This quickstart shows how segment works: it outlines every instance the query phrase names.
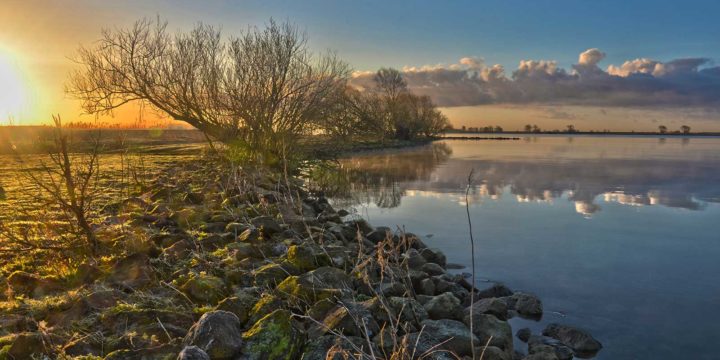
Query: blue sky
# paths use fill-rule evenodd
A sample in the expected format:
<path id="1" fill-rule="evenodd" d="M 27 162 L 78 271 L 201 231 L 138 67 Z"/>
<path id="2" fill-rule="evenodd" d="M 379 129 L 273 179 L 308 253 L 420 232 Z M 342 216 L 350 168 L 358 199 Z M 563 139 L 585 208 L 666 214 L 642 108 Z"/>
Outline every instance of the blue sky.
<path id="1" fill-rule="evenodd" d="M 720 22 L 717 17 L 720 12 L 720 1 L 607 1 L 572 0 L 504 1 L 316 1 L 213 1 L 203 5 L 187 0 L 182 7 L 176 2 L 158 2 L 144 5 L 132 12 L 157 13 L 183 22 L 200 20 L 210 23 L 217 23 L 230 30 L 238 24 L 261 24 L 269 18 L 288 19 L 307 29 L 315 47 L 335 49 L 358 69 L 372 69 L 382 66 L 420 65 L 452 62 L 464 56 L 480 56 L 493 63 L 499 63 L 509 68 L 515 67 L 520 59 L 555 59 L 565 68 L 575 62 L 579 53 L 589 48 L 599 48 L 607 53 L 606 63 L 618 63 L 643 56 L 663 60 L 688 57 L 720 58 Z"/>
<path id="2" fill-rule="evenodd" d="M 321 0 L 299 1 L 258 0 L 246 1 L 137 0 L 117 1 L 83 0 L 1 0 L 0 5 L 0 60 L 16 65 L 27 85 L 26 118 L 32 120 L 59 111 L 80 117 L 79 106 L 63 93 L 63 84 L 72 68 L 71 58 L 79 44 L 89 45 L 100 36 L 100 29 L 127 26 L 139 18 L 159 16 L 168 21 L 171 30 L 187 30 L 199 22 L 221 26 L 226 34 L 236 33 L 251 25 L 263 26 L 269 18 L 291 21 L 308 32 L 311 47 L 315 50 L 333 49 L 357 71 L 374 71 L 381 67 L 417 67 L 406 72 L 411 88 L 430 96 L 454 119 L 473 125 L 484 125 L 488 119 L 504 124 L 514 117 L 513 126 L 520 126 L 529 115 L 517 107 L 534 108 L 531 114 L 540 123 L 562 127 L 567 120 L 590 119 L 586 128 L 639 129 L 657 128 L 656 122 L 681 116 L 707 130 L 720 130 L 720 20 L 720 1 L 545 0 L 425 1 L 339 1 Z M 611 120 L 605 107 L 639 107 L 655 111 L 645 116 L 636 115 L 632 123 L 621 123 L 617 114 Z M 583 75 L 575 67 L 580 53 L 593 50 Z M 522 80 L 515 76 L 522 60 L 535 60 L 526 62 Z M 479 65 L 468 66 L 465 57 L 474 57 Z M 554 97 L 544 97 L 548 93 L 561 93 Z M 693 107 L 692 111 L 683 111 L 684 107 Z"/>

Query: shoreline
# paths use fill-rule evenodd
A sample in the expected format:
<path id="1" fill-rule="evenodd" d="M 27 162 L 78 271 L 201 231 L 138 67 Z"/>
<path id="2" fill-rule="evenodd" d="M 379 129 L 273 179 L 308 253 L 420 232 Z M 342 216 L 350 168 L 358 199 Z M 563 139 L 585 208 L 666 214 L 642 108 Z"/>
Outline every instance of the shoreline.
<path id="1" fill-rule="evenodd" d="M 514 316 L 533 318 L 542 317 L 542 302 L 537 297 L 496 284 L 486 289 L 475 289 L 464 276 L 448 274 L 448 262 L 441 249 L 429 248 L 415 235 L 372 226 L 362 219 L 349 219 L 347 210 L 333 208 L 326 199 L 304 192 L 298 179 L 286 179 L 260 169 L 234 175 L 225 172 L 220 164 L 203 159 L 174 164 L 155 178 L 145 195 L 127 199 L 118 207 L 111 207 L 99 230 L 100 235 L 125 223 L 135 233 L 148 233 L 147 240 L 96 265 L 87 264 L 72 280 L 17 271 L 4 278 L 11 296 L 3 306 L 2 316 L 17 319 L 12 332 L 0 340 L 0 351 L 12 356 L 42 350 L 47 354 L 72 356 L 89 355 L 107 359 L 147 356 L 186 359 L 203 352 L 211 359 L 235 358 L 264 359 L 268 353 L 272 359 L 324 359 L 328 351 L 383 358 L 404 353 L 435 351 L 434 359 L 450 359 L 450 352 L 464 358 L 484 351 L 486 360 L 535 359 L 561 358 L 600 349 L 602 345 L 581 329 L 551 324 L 540 334 L 528 334 L 524 328 L 516 336 L 529 344 L 527 354 L 515 354 L 512 341 L 517 341 L 507 320 Z M 89 332 L 100 332 L 104 338 L 72 338 L 72 329 L 80 326 Z M 50 323 L 50 332 L 41 333 L 29 325 L 40 320 Z M 219 186 L 224 180 L 235 177 L 238 183 L 230 188 Z M 131 340 L 126 337 L 132 332 L 156 336 Z M 49 348 L 44 345 L 50 336 L 61 348 Z M 475 294 L 471 313 L 471 292 Z"/>

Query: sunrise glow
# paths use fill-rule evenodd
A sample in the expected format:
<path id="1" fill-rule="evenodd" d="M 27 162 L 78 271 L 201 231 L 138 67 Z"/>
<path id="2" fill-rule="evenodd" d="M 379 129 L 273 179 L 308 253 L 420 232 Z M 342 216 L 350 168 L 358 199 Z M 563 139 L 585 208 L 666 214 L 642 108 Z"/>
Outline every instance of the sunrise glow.
<path id="1" fill-rule="evenodd" d="M 26 93 L 27 91 L 26 82 L 23 78 L 21 70 L 16 61 L 12 56 L 10 52 L 0 48 L 0 122 L 3 122 L 19 118 L 25 109 L 27 103 Z"/>

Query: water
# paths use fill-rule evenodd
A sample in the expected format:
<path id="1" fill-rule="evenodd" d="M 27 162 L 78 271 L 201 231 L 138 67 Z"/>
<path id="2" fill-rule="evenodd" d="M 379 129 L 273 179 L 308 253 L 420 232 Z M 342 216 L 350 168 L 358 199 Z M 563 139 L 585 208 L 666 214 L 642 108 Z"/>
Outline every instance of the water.
<path id="1" fill-rule="evenodd" d="M 514 141 L 481 141 L 445 140 L 429 146 L 388 153 L 357 156 L 342 162 L 345 173 L 336 186 L 338 205 L 350 206 L 376 226 L 401 226 L 421 236 L 428 245 L 443 249 L 451 262 L 470 265 L 464 194 L 470 169 L 476 171 L 469 202 L 476 241 L 478 276 L 486 281 L 501 281 L 514 289 L 535 293 L 544 301 L 545 314 L 540 322 L 512 319 L 513 331 L 529 325 L 537 334 L 548 322 L 560 322 L 586 328 L 605 345 L 597 359 L 717 359 L 717 339 L 720 334 L 720 236 L 716 228 L 720 219 L 720 137 L 666 138 L 644 137 L 540 136 Z M 516 348 L 526 352 L 526 345 L 515 339 Z"/>

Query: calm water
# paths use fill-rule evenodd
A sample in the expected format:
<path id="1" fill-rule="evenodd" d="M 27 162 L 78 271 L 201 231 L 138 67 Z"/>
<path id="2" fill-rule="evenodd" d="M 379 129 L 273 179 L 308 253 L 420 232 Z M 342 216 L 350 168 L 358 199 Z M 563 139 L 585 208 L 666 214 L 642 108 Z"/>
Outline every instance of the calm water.
<path id="1" fill-rule="evenodd" d="M 470 265 L 464 194 L 469 171 L 474 168 L 475 178 L 471 191 L 470 208 L 477 245 L 478 276 L 486 281 L 500 281 L 514 289 L 537 293 L 544 302 L 546 314 L 540 322 L 512 319 L 513 331 L 528 325 L 537 333 L 549 322 L 561 322 L 586 328 L 605 345 L 597 359 L 718 359 L 720 328 L 720 232 L 720 138 L 667 138 L 641 137 L 539 136 L 516 141 L 442 141 L 429 146 L 391 153 L 359 156 L 342 162 L 346 172 L 338 187 L 340 204 L 351 205 L 374 225 L 402 226 L 419 235 L 431 246 L 443 249 L 451 262 Z M 517 347 L 526 353 L 526 345 L 515 339 Z"/>

